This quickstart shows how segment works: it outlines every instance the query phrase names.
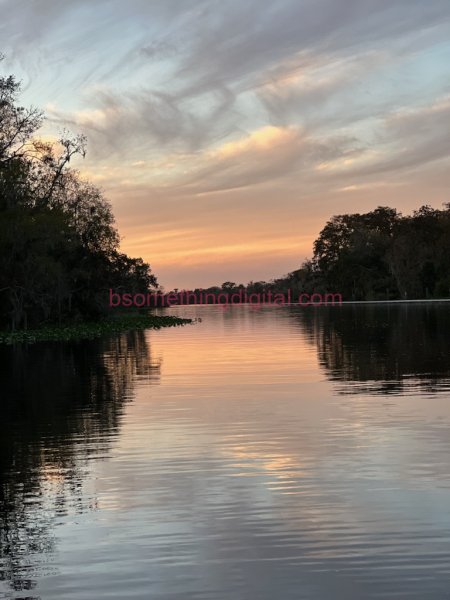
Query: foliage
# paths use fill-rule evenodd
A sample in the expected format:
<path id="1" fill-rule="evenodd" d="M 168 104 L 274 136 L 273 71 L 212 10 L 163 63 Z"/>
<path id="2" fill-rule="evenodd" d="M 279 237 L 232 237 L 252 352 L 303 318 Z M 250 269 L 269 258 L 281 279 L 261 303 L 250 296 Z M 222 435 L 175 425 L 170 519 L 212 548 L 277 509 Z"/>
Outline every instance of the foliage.
<path id="1" fill-rule="evenodd" d="M 334 216 L 324 227 L 314 245 L 314 265 L 321 278 L 328 286 L 339 290 L 345 299 L 356 300 L 416 299 L 446 297 L 450 296 L 450 207 L 446 204 L 441 211 L 427 206 L 422 207 L 410 216 L 403 216 L 394 209 L 381 206 L 369 213 Z"/>
<path id="2" fill-rule="evenodd" d="M 39 139 L 38 133 L 43 121 L 43 114 L 35 108 L 26 109 L 17 105 L 20 85 L 13 76 L 0 77 L 0 327 L 16 330 L 37 324 L 96 318 L 107 313 L 107 293 L 109 289 L 125 289 L 130 293 L 141 293 L 157 288 L 157 281 L 148 264 L 141 259 L 130 258 L 119 251 L 120 238 L 115 226 L 111 207 L 98 188 L 81 178 L 78 172 L 68 167 L 75 155 L 84 157 L 86 145 L 84 136 L 71 137 L 65 131 L 56 145 Z"/>
<path id="3" fill-rule="evenodd" d="M 75 325 L 60 327 L 44 327 L 34 330 L 24 330 L 12 332 L 0 332 L 0 344 L 31 343 L 57 341 L 76 341 L 86 339 L 92 339 L 110 334 L 124 333 L 128 331 L 135 331 L 143 329 L 159 329 L 163 327 L 170 327 L 182 325 L 193 322 L 192 320 L 171 316 L 141 315 L 135 315 L 133 316 L 123 317 L 88 323 L 82 323 Z"/>
<path id="4" fill-rule="evenodd" d="M 450 204 L 446 204 L 441 211 L 424 205 L 410 216 L 403 216 L 393 208 L 379 207 L 370 212 L 362 214 L 357 213 L 333 216 L 323 228 L 314 244 L 313 258 L 304 262 L 298 269 L 282 277 L 268 281 L 250 282 L 245 286 L 227 282 L 218 287 L 194 291 L 210 296 L 210 303 L 222 293 L 237 294 L 243 289 L 247 294 L 280 293 L 286 296 L 291 291 L 291 298 L 296 299 L 303 293 L 339 293 L 346 301 L 442 298 L 450 298 Z"/>

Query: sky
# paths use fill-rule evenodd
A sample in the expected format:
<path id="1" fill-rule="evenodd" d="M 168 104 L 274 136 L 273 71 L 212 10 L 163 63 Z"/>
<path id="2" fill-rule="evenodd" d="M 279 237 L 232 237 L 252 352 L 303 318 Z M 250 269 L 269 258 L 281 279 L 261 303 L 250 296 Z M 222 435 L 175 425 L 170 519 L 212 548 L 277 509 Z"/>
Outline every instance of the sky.
<path id="1" fill-rule="evenodd" d="M 204 287 L 228 281 L 270 280 L 298 268 L 312 253 L 313 242 L 331 215 L 391 206 L 406 214 L 426 203 L 437 208 L 450 201 L 450 0 L 126 0 L 0 0 L 0 51 L 7 55 L 1 71 L 16 74 L 23 82 L 22 104 L 42 107 L 48 117 L 42 134 L 51 138 L 66 129 L 87 134 L 88 156 L 75 164 L 83 175 L 102 188 L 111 202 L 126 253 L 147 260 L 165 289 Z"/>

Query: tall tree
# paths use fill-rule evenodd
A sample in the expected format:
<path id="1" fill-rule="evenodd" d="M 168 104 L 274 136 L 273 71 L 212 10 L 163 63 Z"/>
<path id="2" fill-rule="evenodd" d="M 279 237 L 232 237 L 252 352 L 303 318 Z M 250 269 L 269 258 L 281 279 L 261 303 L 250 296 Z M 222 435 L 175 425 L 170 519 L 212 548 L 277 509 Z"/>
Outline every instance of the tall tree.
<path id="1" fill-rule="evenodd" d="M 100 316 L 107 311 L 108 288 L 124 288 L 128 292 L 144 292 L 157 287 L 157 281 L 148 264 L 141 259 L 132 259 L 119 251 L 120 238 L 116 228 L 111 207 L 98 188 L 81 178 L 78 172 L 70 168 L 69 164 L 75 155 L 86 156 L 86 139 L 82 136 L 72 137 L 65 132 L 56 145 L 38 139 L 38 133 L 43 121 L 43 114 L 37 109 L 18 106 L 20 85 L 13 76 L 0 77 L 0 325 L 8 325 L 13 329 L 33 323 Z"/>

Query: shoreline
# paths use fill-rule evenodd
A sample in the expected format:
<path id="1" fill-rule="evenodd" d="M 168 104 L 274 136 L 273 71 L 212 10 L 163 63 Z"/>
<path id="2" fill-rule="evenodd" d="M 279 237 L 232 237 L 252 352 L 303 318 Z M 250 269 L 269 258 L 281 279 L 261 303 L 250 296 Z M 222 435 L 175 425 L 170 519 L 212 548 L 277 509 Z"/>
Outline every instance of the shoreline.
<path id="1" fill-rule="evenodd" d="M 76 324 L 59 326 L 49 326 L 33 329 L 10 332 L 0 331 L 0 345 L 10 345 L 22 343 L 32 344 L 40 342 L 55 342 L 78 341 L 94 339 L 109 335 L 115 335 L 132 331 L 151 329 L 160 329 L 164 327 L 174 327 L 192 323 L 193 319 L 167 315 L 135 315 L 137 316 L 119 317 L 112 318 L 96 322 L 84 322 Z"/>
<path id="2" fill-rule="evenodd" d="M 364 304 L 406 304 L 441 303 L 450 303 L 450 298 L 445 298 L 441 299 L 406 299 L 384 300 L 363 300 L 361 301 L 351 300 L 339 302 L 321 303 L 310 303 L 308 304 L 296 302 L 287 302 L 283 303 L 269 302 L 264 302 L 214 303 L 201 303 L 179 304 L 174 304 L 168 307 L 157 307 L 157 310 L 165 310 L 183 307 L 227 307 L 246 306 L 261 307 L 266 306 L 279 308 L 293 306 L 301 306 L 305 308 L 334 307 L 338 307 L 343 305 Z"/>
<path id="3" fill-rule="evenodd" d="M 450 303 L 450 298 L 444 298 L 442 299 L 407 299 L 385 300 L 377 300 L 355 301 L 343 301 L 342 304 L 399 304 L 430 303 Z"/>

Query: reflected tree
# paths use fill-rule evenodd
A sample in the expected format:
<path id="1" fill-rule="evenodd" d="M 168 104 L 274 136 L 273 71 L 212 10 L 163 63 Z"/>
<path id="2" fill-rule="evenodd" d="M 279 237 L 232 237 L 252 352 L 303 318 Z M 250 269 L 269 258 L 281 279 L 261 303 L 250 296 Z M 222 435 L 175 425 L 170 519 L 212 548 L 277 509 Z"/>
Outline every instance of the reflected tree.
<path id="1" fill-rule="evenodd" d="M 399 393 L 404 391 L 412 377 L 425 392 L 440 389 L 450 375 L 450 355 L 448 351 L 448 332 L 450 325 L 450 312 L 447 307 L 421 304 L 369 305 L 343 305 L 339 307 L 322 307 L 293 313 L 299 319 L 309 338 L 316 345 L 321 365 L 330 379 L 341 383 L 340 388 L 341 393 Z"/>
<path id="2" fill-rule="evenodd" d="M 130 332 L 119 337 L 72 344 L 20 346 L 0 350 L 2 392 L 0 410 L 3 434 L 0 438 L 0 581 L 5 581 L 15 592 L 32 590 L 36 584 L 32 576 L 33 568 L 26 559 L 33 557 L 46 563 L 45 556 L 54 551 L 53 526 L 56 515 L 78 514 L 95 508 L 95 500 L 88 501 L 83 489 L 90 457 L 107 454 L 113 437 L 119 430 L 125 403 L 132 399 L 135 377 L 145 377 L 155 382 L 159 380 L 160 362 L 152 360 L 144 332 Z"/>

